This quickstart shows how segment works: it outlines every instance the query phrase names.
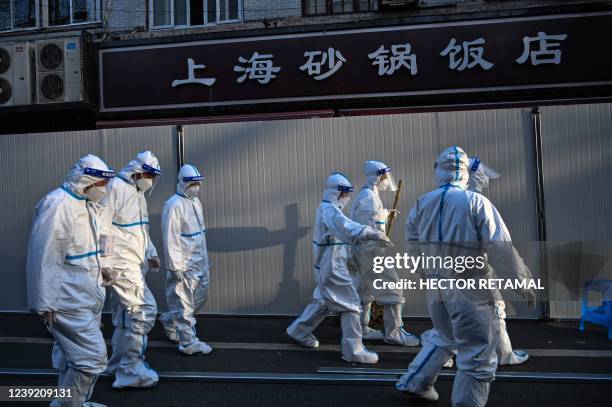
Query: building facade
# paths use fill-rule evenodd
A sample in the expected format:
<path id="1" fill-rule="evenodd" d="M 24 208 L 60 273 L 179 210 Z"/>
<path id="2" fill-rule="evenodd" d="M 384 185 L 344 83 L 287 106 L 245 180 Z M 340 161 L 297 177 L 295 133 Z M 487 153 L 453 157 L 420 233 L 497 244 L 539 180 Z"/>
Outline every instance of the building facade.
<path id="1" fill-rule="evenodd" d="M 192 102 L 183 104 L 163 103 L 177 106 L 167 109 L 144 109 L 110 113 L 101 106 L 103 75 L 99 50 L 224 40 L 243 41 L 272 36 L 288 38 L 318 34 L 321 38 L 334 32 L 355 32 L 364 29 L 362 37 L 375 36 L 381 31 L 434 24 L 431 34 L 447 24 L 477 26 L 481 21 L 523 19 L 569 15 L 604 15 L 612 9 L 610 1 L 397 0 L 76 0 L 4 0 L 0 9 L 0 54 L 6 67 L 0 77 L 0 117 L 3 122 L 1 133 L 36 131 L 91 129 L 102 126 L 114 126 L 123 121 L 185 119 L 198 120 L 260 114 L 285 117 L 291 112 L 330 110 L 337 116 L 349 110 L 369 111 L 373 109 L 430 109 L 443 105 L 493 105 L 501 103 L 528 103 L 532 101 L 579 99 L 600 101 L 610 96 L 610 87 L 599 80 L 599 86 L 565 86 L 575 81 L 579 74 L 558 79 L 564 86 L 525 90 L 526 83 L 514 84 L 497 77 L 492 80 L 487 92 L 433 92 L 440 87 L 433 78 L 417 92 L 391 97 L 401 92 L 377 92 L 376 84 L 367 93 L 382 93 L 378 98 L 362 98 L 360 89 L 346 89 L 342 92 L 325 89 L 303 98 L 300 94 L 274 98 L 270 103 L 232 102 L 194 107 Z M 60 53 L 66 53 L 67 61 L 56 66 L 54 61 Z M 346 41 L 357 47 L 358 36 L 346 36 Z M 416 53 L 432 46 L 411 44 Z M 467 81 L 458 88 L 466 89 L 475 87 Z M 8 60 L 14 60 L 15 69 L 9 68 Z M 472 29 L 475 40 L 482 34 Z M 455 56 L 449 48 L 447 58 Z M 507 70 L 502 76 L 515 74 Z M 256 91 L 267 92 L 263 86 Z M 396 38 L 401 41 L 401 29 Z M 56 41 L 51 46 L 44 41 Z M 422 65 L 422 75 L 428 68 Z M 463 81 L 458 75 L 453 81 Z M 523 35 L 537 35 L 537 31 Z M 325 99 L 314 98 L 325 94 Z"/>

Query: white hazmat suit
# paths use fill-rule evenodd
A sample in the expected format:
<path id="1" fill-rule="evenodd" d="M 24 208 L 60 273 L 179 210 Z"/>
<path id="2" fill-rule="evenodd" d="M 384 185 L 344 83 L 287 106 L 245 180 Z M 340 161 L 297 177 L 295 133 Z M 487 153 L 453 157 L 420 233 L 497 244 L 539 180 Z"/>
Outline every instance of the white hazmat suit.
<path id="1" fill-rule="evenodd" d="M 27 261 L 28 299 L 29 307 L 34 313 L 51 315 L 48 328 L 55 341 L 52 354 L 53 367 L 59 370 L 58 386 L 72 388 L 72 398 L 52 401 L 52 406 L 81 406 L 86 404 L 92 394 L 97 376 L 105 370 L 107 363 L 106 347 L 100 328 L 101 313 L 105 299 L 105 291 L 100 263 L 99 239 L 102 209 L 85 190 L 91 190 L 91 184 L 114 177 L 114 172 L 99 158 L 93 155 L 85 155 L 73 165 L 61 187 L 47 194 L 36 206 L 36 214 L 29 239 Z"/>
<path id="2" fill-rule="evenodd" d="M 178 176 L 177 192 L 165 203 L 162 215 L 162 234 L 166 264 L 166 296 L 168 311 L 160 316 L 160 320 L 169 338 L 179 341 L 179 351 L 186 354 L 209 354 L 213 349 L 197 338 L 195 325 L 196 321 L 194 314 L 202 311 L 208 297 L 209 289 L 209 262 L 205 236 L 206 232 L 201 201 L 198 199 L 199 185 L 204 178 L 193 165 L 183 165 L 180 170 Z"/>
<path id="3" fill-rule="evenodd" d="M 496 350 L 499 365 L 516 365 L 521 364 L 527 361 L 529 356 L 524 350 L 513 350 L 511 342 L 507 331 L 505 319 L 506 315 L 506 305 L 500 293 L 495 302 L 495 310 L 496 314 L 499 319 L 500 330 L 500 336 Z M 490 179 L 495 179 L 499 177 L 499 174 L 488 167 L 476 157 L 470 159 L 470 173 L 468 183 L 468 190 L 482 194 L 484 189 L 488 187 Z"/>
<path id="4" fill-rule="evenodd" d="M 115 374 L 114 388 L 134 387 L 148 387 L 158 384 L 158 374 L 143 361 L 147 343 L 147 335 L 154 325 L 158 306 L 144 279 L 150 265 L 160 262 L 155 247 L 149 236 L 149 220 L 146 200 L 144 195 L 145 189 L 152 187 L 153 181 L 144 182 L 145 178 L 136 179 L 133 175 L 146 173 L 160 175 L 161 170 L 157 159 L 149 150 L 138 154 L 136 159 L 130 162 L 109 185 L 109 194 L 107 202 L 108 218 L 105 224 L 105 233 L 112 243 L 112 247 L 103 259 L 105 267 L 111 268 L 117 277 L 112 283 L 111 302 L 114 330 L 112 340 L 113 351 L 107 371 Z"/>
<path id="5" fill-rule="evenodd" d="M 369 250 L 363 247 L 351 251 L 351 263 L 356 267 L 355 285 L 361 299 L 363 310 L 361 316 L 363 339 L 383 339 L 388 343 L 404 346 L 418 346 L 419 338 L 403 330 L 402 315 L 402 306 L 405 301 L 402 289 L 374 289 L 374 279 L 380 279 L 385 282 L 397 282 L 401 281 L 395 268 L 385 268 L 381 274 L 374 274 L 372 270 L 372 261 L 375 256 L 385 256 L 384 249 L 380 251 L 380 247 L 370 246 Z M 391 211 L 385 209 L 379 195 L 379 190 L 397 190 L 390 174 L 391 169 L 384 163 L 376 161 L 366 161 L 363 168 L 367 178 L 365 184 L 353 201 L 349 217 L 356 222 L 369 226 L 385 233 L 387 220 Z M 383 316 L 384 326 L 384 334 L 369 327 L 371 305 L 374 300 L 379 304 L 384 306 Z"/>
<path id="6" fill-rule="evenodd" d="M 341 197 L 342 192 L 350 193 L 353 189 L 347 178 L 339 173 L 333 173 L 327 180 L 322 202 L 318 208 L 313 233 L 313 271 L 317 287 L 315 288 L 312 301 L 303 312 L 287 329 L 287 334 L 302 345 L 314 348 L 319 347 L 319 342 L 313 334 L 314 330 L 326 317 L 331 312 L 340 313 L 341 317 L 342 338 L 341 342 L 342 358 L 347 361 L 361 363 L 375 363 L 379 360 L 376 353 L 368 351 L 363 344 L 360 320 L 361 303 L 347 267 L 348 247 L 369 240 L 389 242 L 384 233 L 353 221 L 344 215 L 342 210 L 348 202 L 349 197 Z"/>
<path id="7" fill-rule="evenodd" d="M 454 382 L 451 400 L 453 407 L 477 407 L 486 405 L 490 384 L 494 379 L 497 366 L 496 347 L 499 334 L 499 325 L 494 306 L 494 296 L 491 290 L 467 290 L 434 288 L 427 291 L 427 303 L 434 327 L 421 336 L 422 349 L 395 386 L 398 390 L 412 393 L 426 400 L 437 400 L 438 395 L 433 386 L 442 367 L 453 354 L 457 354 L 457 374 Z M 509 233 L 499 213 L 486 197 L 467 190 L 469 161 L 465 152 L 458 147 L 449 147 L 436 159 L 435 172 L 439 187 L 419 198 L 415 206 L 410 211 L 407 221 L 406 237 L 408 250 L 412 255 L 443 256 L 471 256 L 475 258 L 486 253 L 489 262 L 495 270 L 504 270 L 508 276 L 523 277 L 526 268 L 512 247 Z M 426 270 L 428 281 L 437 278 L 465 279 L 472 278 L 490 278 L 490 268 L 471 267 L 462 272 L 440 267 Z M 523 295 L 532 300 L 533 292 L 524 291 Z"/>

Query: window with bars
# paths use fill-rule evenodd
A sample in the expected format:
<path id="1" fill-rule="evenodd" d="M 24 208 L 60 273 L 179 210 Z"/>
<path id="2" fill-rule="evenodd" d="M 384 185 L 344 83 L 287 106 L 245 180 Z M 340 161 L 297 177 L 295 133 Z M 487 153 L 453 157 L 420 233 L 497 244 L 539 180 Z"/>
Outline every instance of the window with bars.
<path id="1" fill-rule="evenodd" d="M 39 26 L 38 11 L 38 7 L 39 5 L 37 0 L 0 0 L 0 31 L 20 30 L 21 29 L 35 28 Z"/>
<path id="2" fill-rule="evenodd" d="M 304 17 L 305 16 L 331 15 L 335 14 L 352 13 L 374 11 L 378 10 L 378 0 L 302 0 L 302 8 Z"/>
<path id="3" fill-rule="evenodd" d="M 193 26 L 198 26 L 221 23 L 236 22 L 241 21 L 242 0 L 151 0 L 151 19 L 153 28 L 163 28 Z"/>
<path id="4" fill-rule="evenodd" d="M 100 11 L 100 0 L 48 0 L 48 25 L 53 26 L 75 24 L 100 21 L 101 16 Z"/>

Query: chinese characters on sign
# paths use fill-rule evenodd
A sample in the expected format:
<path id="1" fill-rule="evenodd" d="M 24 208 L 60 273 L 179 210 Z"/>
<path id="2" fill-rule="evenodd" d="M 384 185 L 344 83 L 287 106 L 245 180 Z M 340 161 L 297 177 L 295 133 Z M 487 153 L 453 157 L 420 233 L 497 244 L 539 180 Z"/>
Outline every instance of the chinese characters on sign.
<path id="1" fill-rule="evenodd" d="M 215 78 L 195 78 L 195 69 L 204 69 L 206 65 L 200 64 L 196 64 L 192 58 L 188 58 L 188 78 L 181 80 L 175 80 L 171 83 L 173 88 L 181 85 L 190 84 L 200 84 L 208 86 L 212 86 L 216 80 Z"/>
<path id="2" fill-rule="evenodd" d="M 551 41 L 562 41 L 567 38 L 567 34 L 553 35 L 548 35 L 543 32 L 539 32 L 537 37 L 531 37 L 525 36 L 523 39 L 523 45 L 524 49 L 523 54 L 515 61 L 520 64 L 524 64 L 529 57 L 533 66 L 536 66 L 542 64 L 560 64 L 561 60 L 561 49 L 550 49 L 560 47 L 560 43 Z M 537 42 L 539 46 L 539 51 L 531 51 L 531 44 Z"/>
<path id="3" fill-rule="evenodd" d="M 418 75 L 417 56 L 410 43 L 392 45 L 388 48 L 384 45 L 380 45 L 377 49 L 366 56 L 372 61 L 371 65 L 377 69 L 378 76 L 390 76 L 400 71 L 404 68 L 411 77 Z M 486 71 L 491 70 L 495 64 L 485 58 L 485 38 L 480 38 L 470 41 L 458 42 L 456 38 L 452 38 L 445 49 L 440 52 L 440 57 L 448 57 L 448 66 L 449 70 L 461 72 L 479 67 Z M 525 36 L 523 40 L 523 53 L 515 61 L 519 64 L 524 64 L 528 61 L 534 66 L 545 64 L 561 64 L 561 42 L 567 38 L 567 34 L 548 35 L 544 32 L 538 32 L 537 36 L 533 37 Z M 348 61 L 339 49 L 330 47 L 326 50 L 305 51 L 303 55 L 306 60 L 298 69 L 315 80 L 320 81 L 329 78 L 340 70 Z M 281 71 L 281 67 L 274 65 L 274 55 L 255 52 L 248 59 L 242 56 L 238 58 L 239 64 L 234 66 L 234 72 L 242 74 L 236 78 L 236 82 L 241 84 L 248 80 L 255 81 L 263 85 L 270 83 Z M 201 84 L 207 86 L 212 86 L 217 78 L 195 78 L 195 71 L 205 69 L 206 65 L 196 64 L 192 58 L 188 58 L 188 78 L 172 81 L 172 88 L 187 84 Z"/>
<path id="4" fill-rule="evenodd" d="M 488 70 L 493 67 L 493 63 L 487 61 L 483 59 L 484 47 L 478 45 L 486 44 L 484 38 L 479 38 L 473 41 L 464 41 L 461 46 L 456 44 L 456 40 L 454 37 L 445 49 L 439 54 L 442 56 L 449 56 L 449 69 L 453 70 L 462 71 L 472 68 L 479 64 L 483 69 Z"/>
<path id="5" fill-rule="evenodd" d="M 309 59 L 304 65 L 300 66 L 300 71 L 307 71 L 308 76 L 314 76 L 314 80 L 322 80 L 328 78 L 339 70 L 343 64 L 347 62 L 346 58 L 342 55 L 340 51 L 330 47 L 327 52 L 317 51 L 306 51 L 303 56 Z M 322 74 L 321 73 L 321 66 L 325 64 L 327 60 L 328 64 L 328 71 Z M 314 61 L 316 57 L 317 61 Z"/>
<path id="6" fill-rule="evenodd" d="M 382 45 L 374 52 L 368 55 L 369 59 L 373 60 L 372 65 L 378 66 L 378 76 L 387 75 L 393 75 L 398 70 L 404 66 L 413 76 L 417 74 L 417 66 L 416 55 L 411 52 L 411 45 L 407 43 L 405 44 L 391 46 L 391 57 L 389 57 L 389 50 Z"/>
<path id="7" fill-rule="evenodd" d="M 246 60 L 244 57 L 239 57 L 239 62 L 242 64 L 251 64 L 246 67 L 239 65 L 234 66 L 234 71 L 240 73 L 244 74 L 236 79 L 238 83 L 243 83 L 247 78 L 250 80 L 256 80 L 261 84 L 268 84 L 272 79 L 276 78 L 276 74 L 281 71 L 281 67 L 275 67 L 272 60 L 274 56 L 271 54 L 259 54 L 258 52 L 254 52 L 250 59 Z"/>

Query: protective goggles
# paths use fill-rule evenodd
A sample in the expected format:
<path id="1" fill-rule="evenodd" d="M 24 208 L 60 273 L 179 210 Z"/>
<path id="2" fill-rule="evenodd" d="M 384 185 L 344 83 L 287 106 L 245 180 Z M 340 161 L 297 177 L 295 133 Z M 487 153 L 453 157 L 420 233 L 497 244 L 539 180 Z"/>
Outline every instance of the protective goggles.
<path id="1" fill-rule="evenodd" d="M 182 179 L 184 183 L 193 182 L 198 181 L 198 182 L 203 180 L 204 178 L 204 176 L 200 176 L 195 176 L 183 177 Z"/>
<path id="2" fill-rule="evenodd" d="M 387 168 L 383 168 L 376 171 L 376 175 L 379 176 L 392 171 L 390 167 L 385 167 Z"/>
<path id="3" fill-rule="evenodd" d="M 146 172 L 148 172 L 156 175 L 160 175 L 162 174 L 162 170 L 155 168 L 147 164 L 143 164 L 142 167 L 142 169 Z"/>
<path id="4" fill-rule="evenodd" d="M 111 170 L 101 170 L 93 168 L 87 167 L 85 168 L 84 169 L 84 174 L 96 177 L 103 178 L 107 179 L 114 178 L 116 174 L 115 171 Z"/>
<path id="5" fill-rule="evenodd" d="M 354 190 L 355 189 L 351 186 L 342 185 L 338 185 L 338 190 L 342 192 L 353 192 Z"/>
<path id="6" fill-rule="evenodd" d="M 474 157 L 474 161 L 470 169 L 473 172 L 477 171 L 481 163 L 480 159 L 478 157 Z"/>

